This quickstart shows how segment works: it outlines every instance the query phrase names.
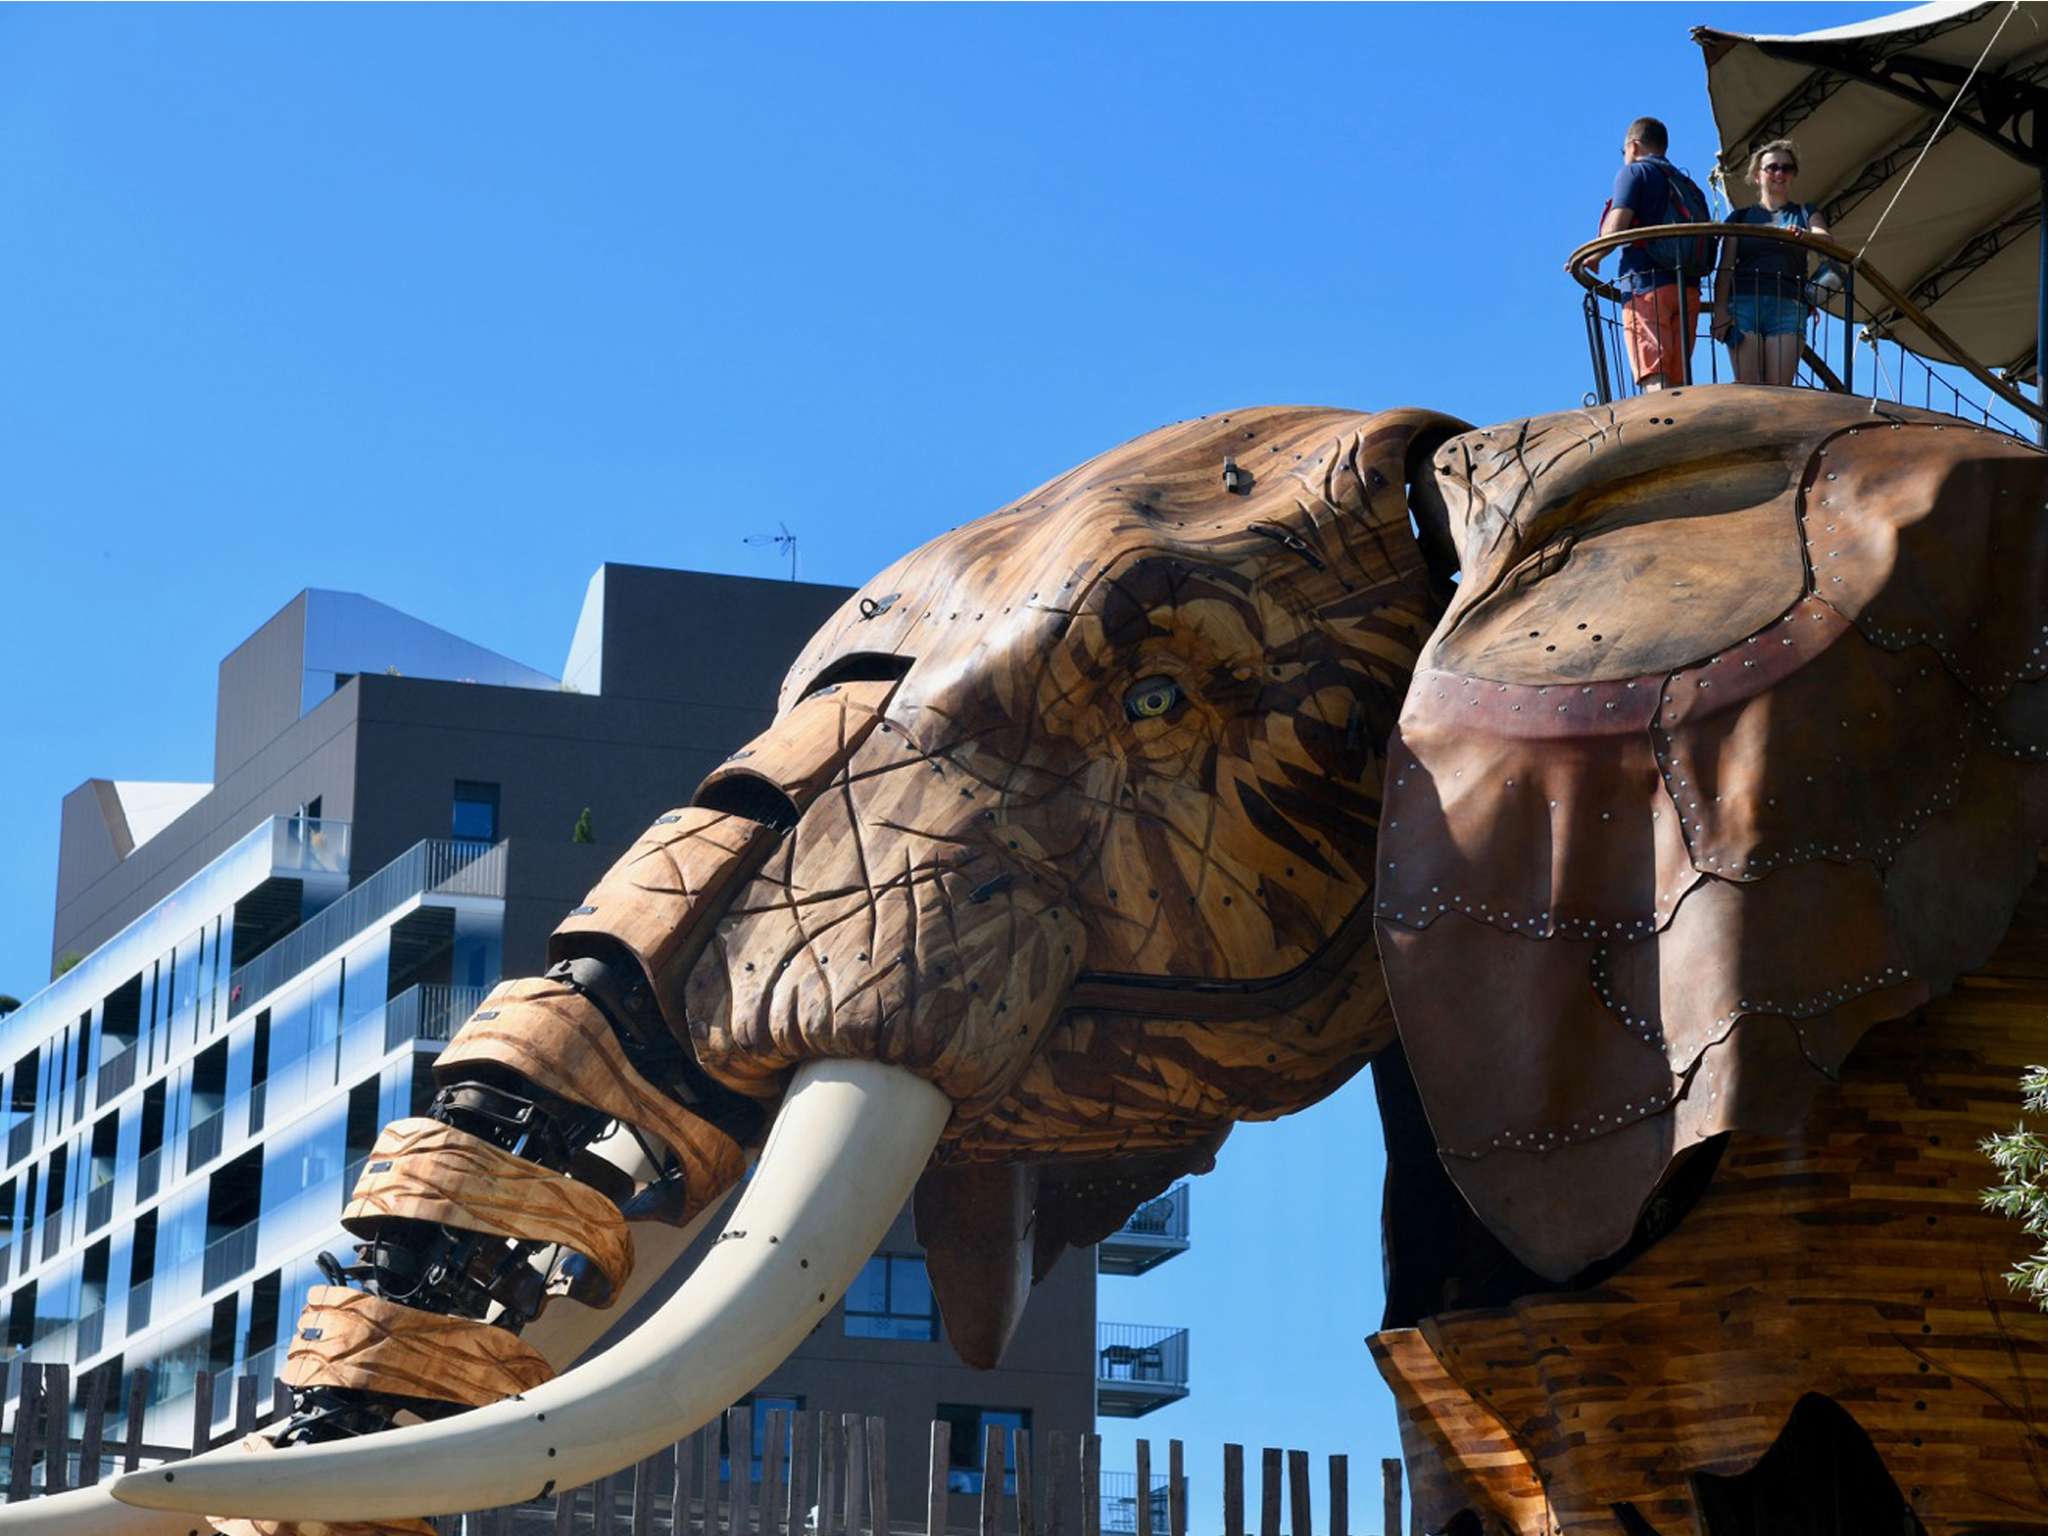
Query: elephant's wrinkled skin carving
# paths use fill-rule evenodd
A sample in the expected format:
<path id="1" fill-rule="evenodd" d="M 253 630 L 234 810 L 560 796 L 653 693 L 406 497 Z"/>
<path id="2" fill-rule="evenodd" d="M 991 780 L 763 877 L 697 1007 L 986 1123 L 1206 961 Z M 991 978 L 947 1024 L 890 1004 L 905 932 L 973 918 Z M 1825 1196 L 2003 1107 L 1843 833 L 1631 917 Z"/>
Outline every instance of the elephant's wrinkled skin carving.
<path id="1" fill-rule="evenodd" d="M 1465 1513 L 1519 1536 L 1614 1529 L 1621 1505 L 1673 1532 L 1695 1517 L 1692 1473 L 1739 1474 L 1766 1452 L 1800 1390 L 1855 1406 L 1928 1531 L 1955 1534 L 2048 1503 L 2040 1397 L 2048 1322 L 1995 1296 L 1996 1230 L 1975 1219 L 1970 1139 L 2000 1123 L 2016 1066 L 2048 1040 L 2038 1012 L 1984 1019 L 1939 994 L 1995 946 L 2032 871 L 2042 822 L 2043 458 L 1943 418 L 1802 393 L 1723 387 L 1477 431 L 1422 412 L 1253 411 L 1162 429 L 897 562 L 852 599 L 791 670 L 776 723 L 644 837 L 560 928 L 550 980 L 503 987 L 451 1048 L 434 1117 L 606 1193 L 637 1227 L 703 1221 L 777 1116 L 748 1195 L 638 1352 L 616 1351 L 526 1395 L 418 1428 L 121 1482 L 123 1500 L 276 1518 L 460 1508 L 467 1489 L 518 1497 L 548 1469 L 585 1477 L 704 1420 L 821 1317 L 911 1187 L 950 1336 L 971 1361 L 999 1355 L 1034 1276 L 1213 1152 L 1232 1124 L 1306 1107 L 1375 1056 L 1389 1144 L 1390 1322 L 1375 1342 L 1432 1528 Z M 550 1256 L 535 1243 L 464 1248 L 458 1200 L 434 1240 L 463 1261 L 405 1299 L 464 1320 Z M 318 1442 L 373 1426 L 390 1405 L 325 1389 L 283 1438 Z M 401 1221 L 350 1278 L 391 1300 L 420 1237 Z M 609 1278 L 578 1257 L 557 1261 L 547 1292 L 602 1302 Z M 558 1370 L 581 1346 L 555 1306 L 523 1335 Z M 418 1166 L 407 1187 L 454 1189 L 453 1168 Z M 1937 1087 L 1907 1080 L 1919 1037 Z"/>

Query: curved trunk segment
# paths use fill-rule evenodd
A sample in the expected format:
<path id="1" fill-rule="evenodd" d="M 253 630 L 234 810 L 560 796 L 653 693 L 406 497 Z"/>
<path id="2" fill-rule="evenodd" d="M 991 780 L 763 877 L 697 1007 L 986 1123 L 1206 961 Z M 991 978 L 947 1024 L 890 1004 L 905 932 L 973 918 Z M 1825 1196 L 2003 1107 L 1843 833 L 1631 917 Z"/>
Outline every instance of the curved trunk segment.
<path id="1" fill-rule="evenodd" d="M 710 1252 L 678 1293 L 620 1346 L 523 1396 L 440 1421 L 345 1441 L 252 1455 L 230 1448 L 169 1467 L 128 1474 L 113 1484 L 116 1497 L 132 1505 L 225 1516 L 328 1521 L 402 1518 L 500 1505 L 608 1475 L 701 1426 L 780 1363 L 829 1310 L 876 1247 L 922 1171 L 952 1111 L 946 1096 L 908 1071 L 872 1062 L 816 1061 L 799 1068 L 751 1183 Z"/>

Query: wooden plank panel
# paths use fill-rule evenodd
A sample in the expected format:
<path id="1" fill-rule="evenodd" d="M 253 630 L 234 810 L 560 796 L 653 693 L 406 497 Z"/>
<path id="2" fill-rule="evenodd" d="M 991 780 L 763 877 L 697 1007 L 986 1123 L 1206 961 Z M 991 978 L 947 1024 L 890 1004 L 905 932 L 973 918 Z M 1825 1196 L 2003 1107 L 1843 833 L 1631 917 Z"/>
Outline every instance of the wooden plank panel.
<path id="1" fill-rule="evenodd" d="M 66 1491 L 69 1485 L 68 1470 L 69 1459 L 70 1369 L 62 1364 L 45 1367 L 44 1496 Z"/>
<path id="2" fill-rule="evenodd" d="M 1100 1436 L 1090 1432 L 1080 1438 L 1080 1493 L 1081 1499 L 1080 1528 L 1081 1536 L 1101 1536 Z"/>
<path id="3" fill-rule="evenodd" d="M 1383 1528 L 1387 1536 L 1400 1536 L 1402 1529 L 1402 1463 L 1396 1458 L 1382 1458 L 1383 1490 Z"/>
<path id="4" fill-rule="evenodd" d="M 1179 1438 L 1169 1438 L 1168 1519 L 1170 1536 L 1187 1536 L 1186 1482 L 1184 1464 L 1184 1444 Z"/>
<path id="5" fill-rule="evenodd" d="M 28 1498 L 31 1486 L 36 1427 L 40 1416 L 43 1368 L 40 1364 L 24 1362 L 20 1366 L 20 1387 L 12 1435 L 8 1503 L 19 1502 Z"/>
<path id="6" fill-rule="evenodd" d="M 811 1509 L 815 1508 L 813 1441 L 813 1417 L 807 1411 L 798 1410 L 791 1414 L 791 1449 L 787 1505 L 787 1536 L 804 1536 Z"/>
<path id="7" fill-rule="evenodd" d="M 104 1426 L 106 1399 L 111 1372 L 103 1368 L 90 1372 L 83 1380 L 84 1414 L 79 1453 L 78 1483 L 81 1487 L 97 1485 L 100 1477 L 104 1438 Z"/>
<path id="8" fill-rule="evenodd" d="M 630 1536 L 653 1536 L 656 1496 L 660 1471 L 660 1458 L 658 1453 L 639 1462 L 632 1471 L 632 1499 L 630 1517 Z"/>
<path id="9" fill-rule="evenodd" d="M 128 1399 L 123 1467 L 125 1471 L 136 1471 L 140 1465 L 147 1408 L 153 1377 L 153 1370 L 147 1365 L 136 1369 L 131 1375 Z"/>
<path id="10" fill-rule="evenodd" d="M 948 1473 L 950 1457 L 950 1423 L 936 1419 L 931 1422 L 928 1467 L 926 1536 L 946 1536 L 948 1521 Z"/>
<path id="11" fill-rule="evenodd" d="M 846 1413 L 840 1419 L 840 1449 L 841 1453 L 843 1529 L 847 1536 L 860 1536 L 866 1492 L 866 1452 L 864 1426 L 860 1414 Z"/>
<path id="12" fill-rule="evenodd" d="M 1047 1439 L 1047 1476 L 1045 1514 L 1046 1536 L 1066 1536 L 1066 1512 L 1069 1501 L 1068 1486 L 1070 1479 L 1069 1457 L 1070 1447 L 1066 1431 L 1056 1429 L 1049 1432 Z"/>
<path id="13" fill-rule="evenodd" d="M 887 1471 L 887 1422 L 882 1416 L 868 1416 L 865 1421 L 866 1432 L 869 1505 L 875 1536 L 888 1536 L 891 1524 Z"/>
<path id="14" fill-rule="evenodd" d="M 688 1536 L 693 1528 L 693 1499 L 692 1484 L 698 1461 L 694 1436 L 675 1442 L 670 1525 L 671 1536 Z"/>
<path id="15" fill-rule="evenodd" d="M 698 1440 L 700 1474 L 701 1536 L 718 1536 L 721 1493 L 720 1460 L 720 1420 L 715 1418 L 700 1430 Z"/>
<path id="16" fill-rule="evenodd" d="M 1262 1449 L 1261 1466 L 1262 1487 L 1261 1491 L 1260 1536 L 1280 1536 L 1282 1492 L 1281 1488 L 1282 1466 L 1282 1452 L 1277 1448 Z"/>
<path id="17" fill-rule="evenodd" d="M 1001 1511 L 1004 1470 L 1003 1431 L 993 1423 L 984 1426 L 981 1468 L 982 1480 L 979 1504 L 979 1536 L 1001 1536 Z"/>
<path id="18" fill-rule="evenodd" d="M 835 1416 L 822 1410 L 816 1417 L 818 1461 L 817 1536 L 833 1536 L 838 1529 L 838 1504 L 840 1488 L 838 1444 L 839 1438 Z"/>
<path id="19" fill-rule="evenodd" d="M 1301 1450 L 1289 1450 L 1286 1457 L 1290 1516 L 1290 1536 L 1313 1536 L 1308 1452 Z"/>
<path id="20" fill-rule="evenodd" d="M 201 1371 L 195 1374 L 193 1396 L 193 1426 L 191 1444 L 193 1456 L 202 1453 L 210 1447 L 213 1410 L 213 1378 L 211 1372 Z"/>
<path id="21" fill-rule="evenodd" d="M 748 1536 L 751 1519 L 752 1465 L 751 1431 L 752 1405 L 730 1407 L 726 1413 L 727 1455 L 729 1470 L 727 1530 L 730 1536 Z"/>
<path id="22" fill-rule="evenodd" d="M 1015 1470 L 1015 1501 L 1017 1536 L 1035 1536 L 1031 1480 L 1030 1434 L 1028 1430 L 1017 1428 L 1010 1431 L 1011 1457 Z"/>
<path id="23" fill-rule="evenodd" d="M 785 1445 L 789 1415 L 786 1410 L 772 1409 L 764 1417 L 763 1430 L 760 1522 L 761 1536 L 775 1536 L 782 1531 L 787 1517 L 788 1497 L 788 1481 L 785 1466 Z"/>
<path id="24" fill-rule="evenodd" d="M 1328 1466 L 1329 1490 L 1329 1518 L 1330 1536 L 1349 1536 L 1348 1456 L 1341 1454 L 1330 1456 Z M 1398 1536 L 1398 1525 L 1386 1529 L 1385 1536 Z"/>
<path id="25" fill-rule="evenodd" d="M 1244 1527 L 1245 1513 L 1244 1452 L 1242 1444 L 1226 1443 L 1223 1448 L 1223 1476 L 1224 1536 L 1246 1536 Z"/>
<path id="26" fill-rule="evenodd" d="M 1140 1437 L 1135 1442 L 1135 1479 L 1136 1489 L 1135 1522 L 1136 1536 L 1153 1536 L 1151 1460 L 1149 1439 Z"/>
<path id="27" fill-rule="evenodd" d="M 238 1438 L 255 1430 L 258 1413 L 258 1397 L 259 1383 L 254 1375 L 245 1373 L 236 1381 L 235 1432 Z"/>

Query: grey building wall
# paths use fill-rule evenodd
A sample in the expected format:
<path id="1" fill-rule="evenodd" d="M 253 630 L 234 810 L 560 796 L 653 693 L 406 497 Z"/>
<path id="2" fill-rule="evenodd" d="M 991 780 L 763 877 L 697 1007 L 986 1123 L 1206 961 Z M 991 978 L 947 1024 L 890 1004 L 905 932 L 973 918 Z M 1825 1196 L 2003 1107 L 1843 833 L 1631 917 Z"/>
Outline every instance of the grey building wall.
<path id="1" fill-rule="evenodd" d="M 307 596 L 302 591 L 224 658 L 218 671 L 214 781 L 217 785 L 300 718 Z"/>

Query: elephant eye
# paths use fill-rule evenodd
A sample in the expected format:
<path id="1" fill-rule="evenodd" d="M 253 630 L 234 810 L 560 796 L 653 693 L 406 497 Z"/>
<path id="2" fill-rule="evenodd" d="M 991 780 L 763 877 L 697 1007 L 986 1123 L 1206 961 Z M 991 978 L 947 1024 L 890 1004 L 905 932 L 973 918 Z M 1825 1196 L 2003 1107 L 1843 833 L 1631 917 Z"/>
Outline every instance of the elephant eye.
<path id="1" fill-rule="evenodd" d="M 1124 706 L 1127 718 L 1133 721 L 1160 718 L 1169 713 L 1182 697 L 1181 689 L 1172 679 L 1156 675 L 1136 683 L 1125 695 Z"/>

